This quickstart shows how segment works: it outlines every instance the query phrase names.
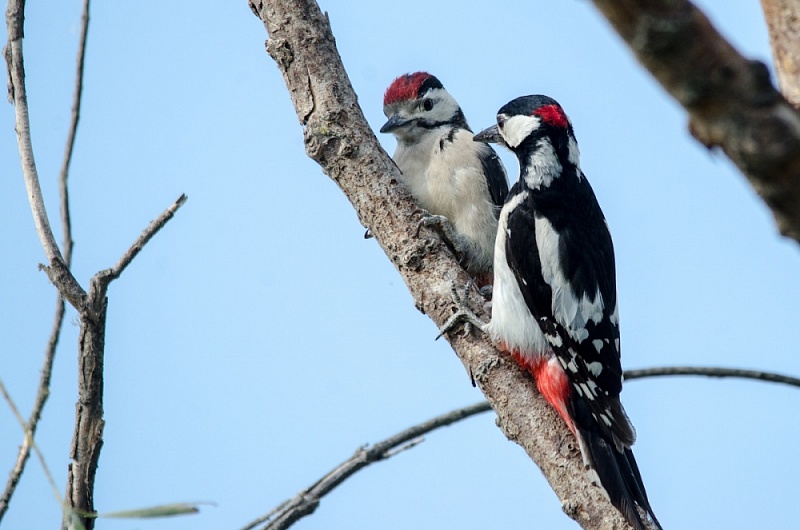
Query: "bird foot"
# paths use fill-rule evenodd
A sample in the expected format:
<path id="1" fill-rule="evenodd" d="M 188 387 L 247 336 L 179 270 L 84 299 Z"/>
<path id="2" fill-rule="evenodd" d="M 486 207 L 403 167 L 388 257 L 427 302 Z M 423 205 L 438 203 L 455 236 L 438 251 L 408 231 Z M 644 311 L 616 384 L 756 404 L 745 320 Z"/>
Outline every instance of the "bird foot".
<path id="1" fill-rule="evenodd" d="M 458 234 L 450 221 L 446 216 L 433 214 L 421 208 L 417 208 L 414 213 L 420 214 L 421 218 L 417 226 L 415 236 L 419 237 L 420 230 L 423 226 L 432 228 L 437 231 L 444 240 L 447 245 L 451 248 L 460 264 L 463 264 L 464 259 L 467 254 L 467 250 L 462 237 Z"/>
<path id="2" fill-rule="evenodd" d="M 455 281 L 451 283 L 451 295 L 453 302 L 458 309 L 440 328 L 440 332 L 435 339 L 437 340 L 446 334 L 452 332 L 455 327 L 462 323 L 464 330 L 462 336 L 465 337 L 471 334 L 473 326 L 484 333 L 487 323 L 483 321 L 470 309 L 466 306 L 466 293 L 472 285 L 472 282 L 465 284 L 460 291 Z"/>

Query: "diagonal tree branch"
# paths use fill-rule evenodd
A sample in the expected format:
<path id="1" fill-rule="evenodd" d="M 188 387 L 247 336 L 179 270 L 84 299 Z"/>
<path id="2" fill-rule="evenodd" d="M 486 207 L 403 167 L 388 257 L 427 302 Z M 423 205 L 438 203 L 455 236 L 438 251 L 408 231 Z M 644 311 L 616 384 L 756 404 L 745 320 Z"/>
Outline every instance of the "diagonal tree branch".
<path id="1" fill-rule="evenodd" d="M 800 242 L 800 115 L 773 86 L 766 65 L 744 58 L 716 30 L 704 14 L 687 0 L 592 0 L 595 5 L 629 46 L 639 61 L 689 113 L 689 127 L 694 137 L 707 147 L 720 147 L 746 177 L 771 210 L 781 233 Z"/>
<path id="2" fill-rule="evenodd" d="M 0 499 L 0 522 L 4 517 L 19 480 L 29 459 L 32 439 L 35 435 L 42 412 L 48 398 L 53 364 L 65 313 L 64 299 L 58 294 L 53 325 L 46 349 L 39 384 L 32 411 L 25 428 L 30 434 L 24 439 L 19 451 L 16 463 L 9 475 L 6 487 Z M 59 177 L 60 212 L 63 235 L 63 256 L 65 268 L 70 269 L 73 245 L 69 207 L 68 183 L 68 173 L 74 147 L 80 110 L 83 81 L 84 62 L 89 19 L 89 0 L 84 0 L 80 40 L 78 44 L 76 83 L 72 108 L 72 118 L 68 132 L 65 152 Z"/>
<path id="3" fill-rule="evenodd" d="M 366 446 L 358 448 L 353 456 L 340 464 L 308 488 L 300 492 L 294 497 L 286 501 L 269 513 L 248 524 L 241 530 L 251 530 L 263 524 L 263 530 L 285 530 L 302 518 L 314 513 L 322 498 L 351 476 L 371 464 L 387 459 L 404 450 L 409 449 L 423 441 L 422 436 L 436 429 L 450 425 L 477 414 L 492 410 L 488 402 L 481 402 L 470 406 L 454 410 L 416 425 L 375 444 L 371 447 Z"/>
<path id="4" fill-rule="evenodd" d="M 435 233 L 425 230 L 420 238 L 415 235 L 414 206 L 399 184 L 399 171 L 377 141 L 362 113 L 337 50 L 327 17 L 313 0 L 250 0 L 250 8 L 264 23 L 269 35 L 266 47 L 282 74 L 303 130 L 307 153 L 344 192 L 354 207 L 362 224 L 368 228 L 401 275 L 413 297 L 417 308 L 441 326 L 454 311 L 451 295 L 451 281 L 467 285 L 469 278 Z M 586 529 L 627 529 L 622 516 L 587 478 L 574 438 L 518 367 L 494 348 L 485 337 L 450 336 L 451 345 L 498 415 L 498 423 L 508 438 L 521 445 L 540 468 L 562 502 L 565 512 Z M 466 297 L 469 304 L 482 314 L 483 299 L 472 284 Z"/>

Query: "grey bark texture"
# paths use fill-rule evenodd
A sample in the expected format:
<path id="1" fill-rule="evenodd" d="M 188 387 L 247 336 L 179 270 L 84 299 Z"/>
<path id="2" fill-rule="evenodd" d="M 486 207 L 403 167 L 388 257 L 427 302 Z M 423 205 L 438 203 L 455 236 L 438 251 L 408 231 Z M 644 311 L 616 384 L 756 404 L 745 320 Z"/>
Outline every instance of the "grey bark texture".
<path id="1" fill-rule="evenodd" d="M 761 0 L 762 5 L 769 32 L 773 57 L 780 87 L 783 94 L 795 108 L 800 108 L 800 55 L 798 55 L 798 43 L 800 43 L 800 0 Z"/>

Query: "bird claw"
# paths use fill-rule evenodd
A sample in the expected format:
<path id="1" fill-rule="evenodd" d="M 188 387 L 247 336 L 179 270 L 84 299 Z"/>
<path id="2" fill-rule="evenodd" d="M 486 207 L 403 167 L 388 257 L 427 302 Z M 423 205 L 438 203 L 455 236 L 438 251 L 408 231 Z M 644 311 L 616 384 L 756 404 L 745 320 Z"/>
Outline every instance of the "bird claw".
<path id="1" fill-rule="evenodd" d="M 461 337 L 466 337 L 471 334 L 473 326 L 482 331 L 484 331 L 486 324 L 473 312 L 466 306 L 466 294 L 472 285 L 472 281 L 467 283 L 463 286 L 463 294 L 458 289 L 454 281 L 451 285 L 451 297 L 458 310 L 440 327 L 440 331 L 435 340 L 437 340 L 444 335 L 449 333 L 459 324 L 463 323 L 464 327 Z"/>

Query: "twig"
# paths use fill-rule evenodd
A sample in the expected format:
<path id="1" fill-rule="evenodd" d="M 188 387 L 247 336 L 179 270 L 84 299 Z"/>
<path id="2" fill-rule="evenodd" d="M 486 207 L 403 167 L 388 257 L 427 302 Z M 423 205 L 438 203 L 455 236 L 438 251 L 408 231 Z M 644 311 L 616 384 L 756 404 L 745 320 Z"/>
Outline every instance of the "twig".
<path id="1" fill-rule="evenodd" d="M 793 377 L 775 373 L 761 371 L 729 368 L 713 367 L 658 367 L 654 368 L 631 370 L 626 370 L 624 376 L 626 381 L 641 378 L 663 376 L 703 376 L 721 378 L 729 377 L 750 379 L 771 382 L 780 383 L 796 387 L 800 387 L 800 378 Z"/>
<path id="2" fill-rule="evenodd" d="M 36 444 L 33 438 L 33 434 L 29 429 L 18 408 L 8 392 L 2 380 L 0 380 L 0 391 L 13 413 L 25 435 L 25 443 L 31 446 L 36 454 L 39 460 L 46 478 L 57 501 L 63 506 L 63 502 L 59 493 L 58 488 L 43 455 Z"/>
<path id="3" fill-rule="evenodd" d="M 96 283 L 101 283 L 107 287 L 110 282 L 118 278 L 127 267 L 143 248 L 146 243 L 171 219 L 179 208 L 186 202 L 187 198 L 186 194 L 181 194 L 177 200 L 154 220 L 149 225 L 142 233 L 139 237 L 123 255 L 113 267 L 98 272 L 92 279 L 92 286 Z"/>
<path id="4" fill-rule="evenodd" d="M 447 426 L 474 415 L 491 410 L 489 402 L 483 402 L 452 411 L 405 430 L 370 447 L 360 447 L 352 457 L 343 462 L 307 489 L 299 493 L 293 498 L 286 501 L 269 513 L 255 520 L 241 530 L 251 530 L 264 523 L 263 530 L 284 530 L 302 518 L 313 513 L 319 505 L 321 498 L 355 473 L 373 463 L 390 458 L 399 452 L 409 449 L 421 443 L 423 435 L 438 428 Z"/>
<path id="5" fill-rule="evenodd" d="M 90 0 L 84 0 L 81 21 L 81 28 L 76 65 L 75 87 L 72 106 L 71 121 L 68 133 L 62 165 L 59 175 L 60 209 L 63 237 L 63 250 L 65 264 L 69 267 L 71 263 L 73 241 L 71 235 L 71 220 L 69 207 L 68 174 L 72 158 L 80 115 L 84 73 L 85 55 L 89 24 L 89 16 Z"/>
<path id="6" fill-rule="evenodd" d="M 24 0 L 9 0 L 6 14 L 8 41 L 4 51 L 9 75 L 9 99 L 14 105 L 16 130 L 24 180 L 36 230 L 50 266 L 44 268 L 48 275 L 64 298 L 80 311 L 85 293 L 67 267 L 56 242 L 49 222 L 41 190 L 32 147 L 25 81 L 25 75 L 22 49 L 24 12 Z"/>
<path id="7" fill-rule="evenodd" d="M 65 313 L 64 299 L 58 294 L 54 321 L 47 345 L 36 396 L 31 414 L 25 426 L 31 437 L 26 436 L 20 448 L 15 466 L 10 472 L 6 487 L 0 499 L 0 521 L 2 521 L 30 455 L 31 441 L 35 435 L 44 406 L 48 398 L 53 363 Z M 68 132 L 64 158 L 59 176 L 60 214 L 61 212 L 63 256 L 65 268 L 70 269 L 73 247 L 69 206 L 68 183 L 68 172 L 74 147 L 80 111 L 85 53 L 89 19 L 89 0 L 84 0 L 81 35 L 78 47 L 76 83 L 72 109 L 72 119 Z"/>
<path id="8" fill-rule="evenodd" d="M 25 424 L 26 434 L 20 448 L 14 468 L 10 472 L 6 487 L 0 499 L 0 521 L 2 521 L 30 455 L 33 439 L 36 432 L 43 408 L 49 396 L 50 381 L 56 348 L 65 312 L 65 304 L 59 295 L 52 331 L 49 338 L 41 371 L 40 380 L 32 411 L 27 423 Z"/>

